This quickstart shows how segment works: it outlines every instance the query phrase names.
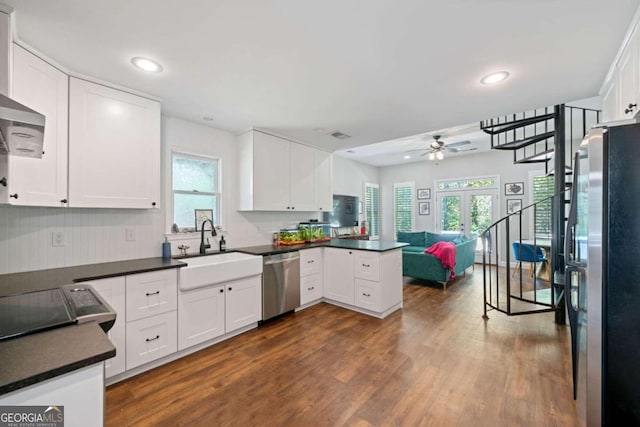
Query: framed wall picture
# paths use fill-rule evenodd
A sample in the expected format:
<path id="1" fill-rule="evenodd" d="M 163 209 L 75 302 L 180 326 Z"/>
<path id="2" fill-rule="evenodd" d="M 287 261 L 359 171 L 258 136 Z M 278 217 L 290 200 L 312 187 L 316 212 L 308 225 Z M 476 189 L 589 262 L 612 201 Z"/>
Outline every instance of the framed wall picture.
<path id="1" fill-rule="evenodd" d="M 507 214 L 511 214 L 516 212 L 522 209 L 522 199 L 508 199 L 507 202 Z"/>
<path id="2" fill-rule="evenodd" d="M 507 196 L 518 195 L 523 195 L 524 193 L 524 183 L 522 182 L 515 182 L 511 183 L 506 183 L 505 186 L 505 195 Z"/>
<path id="3" fill-rule="evenodd" d="M 418 189 L 417 192 L 417 199 L 422 200 L 426 199 L 430 199 L 430 189 L 428 188 L 424 189 Z"/>
<path id="4" fill-rule="evenodd" d="M 213 221 L 213 209 L 195 209 L 195 231 L 201 231 L 200 227 L 201 227 L 202 223 L 207 219 Z M 205 230 L 211 229 L 211 224 L 205 225 Z"/>
<path id="5" fill-rule="evenodd" d="M 419 211 L 419 215 L 429 215 L 430 213 L 430 203 L 428 202 L 420 202 L 418 203 Z"/>

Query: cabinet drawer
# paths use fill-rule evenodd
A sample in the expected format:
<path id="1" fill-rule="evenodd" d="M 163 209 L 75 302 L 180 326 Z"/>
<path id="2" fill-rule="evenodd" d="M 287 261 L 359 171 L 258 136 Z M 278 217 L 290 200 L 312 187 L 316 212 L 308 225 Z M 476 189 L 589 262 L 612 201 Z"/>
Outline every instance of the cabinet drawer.
<path id="1" fill-rule="evenodd" d="M 307 276 L 313 274 L 320 273 L 322 265 L 322 253 L 320 248 L 316 248 L 314 249 L 309 249 L 300 251 L 300 273 L 301 277 Z"/>
<path id="2" fill-rule="evenodd" d="M 301 285 L 300 296 L 300 300 L 301 306 L 315 300 L 322 298 L 323 294 L 322 281 L 322 275 L 319 273 L 310 275 L 301 278 L 300 287 Z"/>
<path id="3" fill-rule="evenodd" d="M 360 251 L 355 251 L 355 277 L 358 278 L 373 281 L 379 281 L 379 256 L 376 252 Z"/>
<path id="4" fill-rule="evenodd" d="M 128 322 L 144 318 L 150 316 L 175 310 L 177 306 L 177 271 L 173 269 L 132 275 L 126 276 L 126 318 Z"/>
<path id="5" fill-rule="evenodd" d="M 126 368 L 128 370 L 168 355 L 177 351 L 177 316 L 176 311 L 169 312 L 127 323 L 126 330 L 127 341 L 126 348 Z"/>
<path id="6" fill-rule="evenodd" d="M 381 312 L 381 291 L 379 283 L 360 279 L 355 279 L 356 294 L 355 297 L 355 305 L 362 308 L 377 312 Z"/>

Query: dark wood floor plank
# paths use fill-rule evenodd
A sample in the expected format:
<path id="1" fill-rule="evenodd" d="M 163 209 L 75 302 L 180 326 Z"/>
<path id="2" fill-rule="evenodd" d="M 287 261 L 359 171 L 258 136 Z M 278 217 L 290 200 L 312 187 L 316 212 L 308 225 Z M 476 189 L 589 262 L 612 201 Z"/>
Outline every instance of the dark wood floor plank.
<path id="1" fill-rule="evenodd" d="M 363 426 L 577 426 L 576 406 L 572 398 L 569 332 L 567 327 L 555 325 L 551 313 L 511 317 L 492 311 L 488 322 L 482 319 L 482 278 L 480 268 L 458 279 L 444 291 L 440 285 L 405 278 L 403 309 L 382 320 L 326 304 L 320 304 L 274 321 L 234 338 L 107 388 L 106 426 Z"/>

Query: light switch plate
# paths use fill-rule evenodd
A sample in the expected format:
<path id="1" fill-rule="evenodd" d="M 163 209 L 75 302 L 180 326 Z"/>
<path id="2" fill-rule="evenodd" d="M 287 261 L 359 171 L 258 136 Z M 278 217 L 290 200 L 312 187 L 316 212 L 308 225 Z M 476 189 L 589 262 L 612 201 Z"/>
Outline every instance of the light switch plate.
<path id="1" fill-rule="evenodd" d="M 136 237 L 135 228 L 126 228 L 126 241 L 136 241 Z"/>
<path id="2" fill-rule="evenodd" d="M 65 246 L 66 241 L 65 240 L 65 236 L 64 232 L 60 231 L 55 231 L 53 232 L 52 233 L 52 246 L 55 247 L 61 247 Z"/>

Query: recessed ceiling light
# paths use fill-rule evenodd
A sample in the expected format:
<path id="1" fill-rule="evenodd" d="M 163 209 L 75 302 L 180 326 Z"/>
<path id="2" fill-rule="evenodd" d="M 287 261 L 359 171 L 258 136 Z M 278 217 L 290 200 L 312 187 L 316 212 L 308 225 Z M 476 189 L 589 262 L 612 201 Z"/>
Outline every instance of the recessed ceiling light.
<path id="1" fill-rule="evenodd" d="M 130 60 L 134 66 L 144 71 L 158 73 L 162 71 L 163 67 L 157 62 L 153 60 L 147 58 L 141 57 L 135 57 Z"/>
<path id="2" fill-rule="evenodd" d="M 213 117 L 209 116 L 205 116 L 204 115 L 203 120 L 208 121 L 212 121 L 214 120 Z"/>
<path id="3" fill-rule="evenodd" d="M 412 157 L 409 155 L 404 155 L 404 159 L 409 159 Z"/>
<path id="4" fill-rule="evenodd" d="M 508 78 L 510 74 L 506 71 L 500 71 L 498 72 L 492 73 L 483 77 L 480 81 L 482 84 L 489 85 L 497 83 L 502 81 Z"/>

